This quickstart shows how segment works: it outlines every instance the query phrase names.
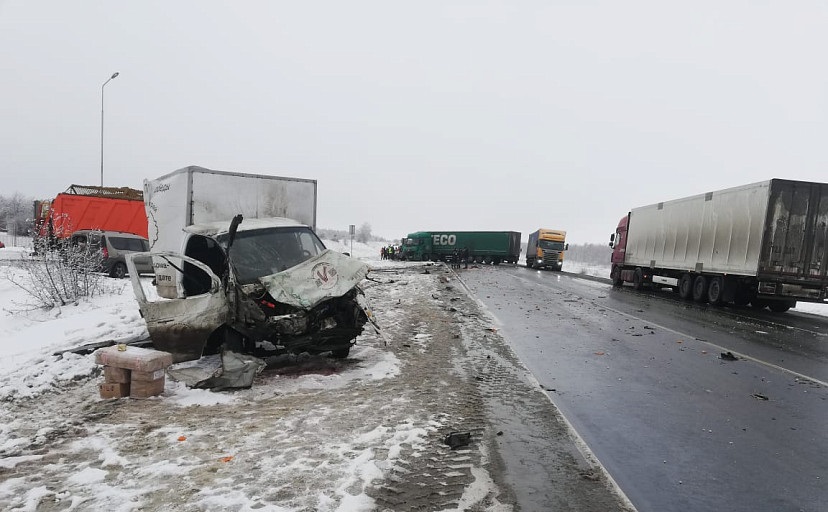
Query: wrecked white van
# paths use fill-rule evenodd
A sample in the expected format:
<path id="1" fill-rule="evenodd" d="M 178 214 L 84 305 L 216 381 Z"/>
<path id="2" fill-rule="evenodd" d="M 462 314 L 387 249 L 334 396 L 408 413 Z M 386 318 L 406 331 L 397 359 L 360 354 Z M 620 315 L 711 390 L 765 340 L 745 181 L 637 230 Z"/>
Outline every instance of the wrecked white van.
<path id="1" fill-rule="evenodd" d="M 335 357 L 345 357 L 371 315 L 358 284 L 369 272 L 366 264 L 327 249 L 308 225 L 283 217 L 247 218 L 241 213 L 255 203 L 257 211 L 296 210 L 297 206 L 284 203 L 303 199 L 277 190 L 280 186 L 269 177 L 227 173 L 191 167 L 155 180 L 145 182 L 145 202 L 150 224 L 150 242 L 161 248 L 181 248 L 131 255 L 128 261 L 136 298 L 155 348 L 172 353 L 175 362 L 197 359 L 223 349 L 262 357 L 284 353 L 329 353 Z M 179 207 L 206 212 L 227 211 L 236 205 L 239 213 L 228 219 L 194 222 L 191 214 L 182 222 L 172 222 L 166 211 L 180 206 L 172 199 L 184 189 L 184 203 Z M 156 272 L 153 293 L 147 293 L 132 266 L 142 258 L 151 259 Z M 245 198 L 233 193 L 233 184 L 243 182 L 247 191 L 247 177 L 258 182 L 255 196 Z M 207 172 L 211 186 L 202 190 L 194 177 L 203 177 Z M 315 218 L 315 184 L 313 180 L 313 214 Z M 268 185 L 272 194 L 260 194 Z M 216 190 L 216 180 L 225 184 Z M 206 201 L 219 202 L 219 206 L 212 206 Z"/>

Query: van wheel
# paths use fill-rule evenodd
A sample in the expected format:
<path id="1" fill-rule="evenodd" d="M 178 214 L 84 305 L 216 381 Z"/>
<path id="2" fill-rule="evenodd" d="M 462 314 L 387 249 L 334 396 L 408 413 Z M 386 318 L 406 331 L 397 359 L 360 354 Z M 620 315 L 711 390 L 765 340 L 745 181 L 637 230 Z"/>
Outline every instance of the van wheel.
<path id="1" fill-rule="evenodd" d="M 335 358 L 336 359 L 344 359 L 348 357 L 350 350 L 351 346 L 348 346 L 348 347 L 331 351 L 331 357 Z"/>
<path id="2" fill-rule="evenodd" d="M 125 277 L 127 273 L 126 267 L 124 263 L 118 262 L 113 267 L 110 272 L 110 277 L 121 279 Z"/>

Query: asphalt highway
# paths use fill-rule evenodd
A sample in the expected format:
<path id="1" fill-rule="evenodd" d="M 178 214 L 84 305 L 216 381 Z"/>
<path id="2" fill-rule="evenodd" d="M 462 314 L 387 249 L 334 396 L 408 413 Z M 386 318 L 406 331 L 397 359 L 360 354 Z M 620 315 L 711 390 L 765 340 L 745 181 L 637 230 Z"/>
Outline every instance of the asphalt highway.
<path id="1" fill-rule="evenodd" d="M 460 270 L 460 277 L 501 326 L 503 335 L 602 464 L 640 512 L 737 511 L 828 511 L 828 318 L 791 311 L 781 314 L 736 307 L 721 308 L 685 302 L 669 291 L 636 292 L 630 288 L 614 289 L 607 281 L 561 272 L 537 271 L 517 266 L 500 265 Z"/>

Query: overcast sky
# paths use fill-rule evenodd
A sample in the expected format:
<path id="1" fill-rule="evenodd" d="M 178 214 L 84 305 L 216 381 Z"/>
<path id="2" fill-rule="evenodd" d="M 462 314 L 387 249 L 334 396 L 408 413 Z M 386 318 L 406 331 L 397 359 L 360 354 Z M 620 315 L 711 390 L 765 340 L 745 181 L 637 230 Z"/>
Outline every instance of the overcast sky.
<path id="1" fill-rule="evenodd" d="M 828 65 L 828 3 L 821 1 L 620 2 L 616 1 L 400 2 L 244 2 L 56 2 L 0 0 L 0 194 L 49 198 L 73 184 L 100 184 L 101 136 L 101 86 L 116 70 L 120 75 L 105 86 L 104 185 L 142 188 L 142 182 L 185 166 L 318 179 L 318 227 L 340 229 L 369 222 L 375 234 L 396 238 L 417 230 L 515 230 L 527 234 L 540 227 L 568 230 L 570 243 L 604 242 L 629 208 L 775 177 L 828 182 Z"/>

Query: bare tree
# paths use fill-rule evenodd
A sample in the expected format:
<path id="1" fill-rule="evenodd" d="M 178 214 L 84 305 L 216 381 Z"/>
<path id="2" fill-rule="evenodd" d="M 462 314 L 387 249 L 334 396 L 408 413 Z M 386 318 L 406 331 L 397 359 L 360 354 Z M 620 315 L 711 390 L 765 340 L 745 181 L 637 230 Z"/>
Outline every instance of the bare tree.
<path id="1" fill-rule="evenodd" d="M 43 308 L 48 309 L 74 303 L 82 298 L 113 292 L 115 287 L 105 281 L 105 276 L 101 271 L 102 255 L 100 251 L 70 246 L 67 241 L 59 241 L 53 246 L 40 251 L 36 256 L 30 255 L 14 263 L 24 272 L 6 272 L 6 278 L 13 284 L 26 292 L 33 301 L 27 305 L 28 309 Z"/>
<path id="2" fill-rule="evenodd" d="M 27 235 L 33 226 L 33 199 L 25 197 L 18 193 L 14 193 L 11 197 L 0 196 L 0 230 L 4 230 L 11 235 Z"/>
<path id="3" fill-rule="evenodd" d="M 366 222 L 361 225 L 358 229 L 356 233 L 356 240 L 359 242 L 366 243 L 372 239 L 371 230 L 371 225 Z"/>

